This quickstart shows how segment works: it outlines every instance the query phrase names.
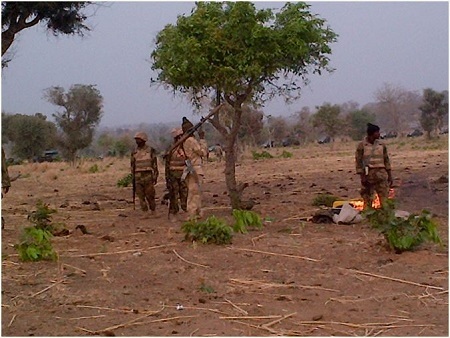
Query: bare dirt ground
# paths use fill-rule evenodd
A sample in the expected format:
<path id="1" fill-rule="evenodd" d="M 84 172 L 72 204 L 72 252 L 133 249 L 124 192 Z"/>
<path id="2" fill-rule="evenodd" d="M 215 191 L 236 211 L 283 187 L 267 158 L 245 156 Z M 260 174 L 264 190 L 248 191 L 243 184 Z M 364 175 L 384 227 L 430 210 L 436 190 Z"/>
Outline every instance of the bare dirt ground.
<path id="1" fill-rule="evenodd" d="M 185 241 L 179 225 L 167 221 L 167 208 L 159 202 L 164 190 L 163 174 L 157 186 L 158 200 L 157 218 L 143 220 L 139 211 L 133 211 L 130 188 L 117 188 L 117 181 L 128 173 L 128 160 L 110 159 L 84 163 L 77 168 L 61 163 L 28 164 L 10 167 L 11 175 L 22 174 L 2 202 L 2 214 L 6 221 L 6 229 L 2 230 L 2 336 L 81 336 L 85 335 L 148 336 L 265 336 L 269 335 L 338 336 L 361 335 L 376 336 L 448 336 L 448 138 L 433 142 L 418 138 L 388 141 L 394 176 L 401 185 L 397 190 L 399 209 L 417 213 L 426 208 L 435 214 L 444 245 L 425 244 L 412 252 L 396 254 L 386 247 L 384 239 L 366 223 L 352 225 L 316 224 L 300 220 L 304 216 L 310 216 L 318 209 L 311 204 L 316 194 L 326 192 L 345 198 L 358 198 L 359 180 L 354 171 L 354 142 L 269 150 L 277 157 L 285 150 L 292 152 L 293 158 L 277 158 L 254 161 L 249 153 L 241 159 L 237 168 L 237 180 L 250 183 L 244 195 L 260 202 L 253 208 L 265 221 L 263 229 L 235 235 L 232 245 L 206 245 Z M 18 241 L 21 228 L 28 225 L 27 215 L 40 199 L 57 210 L 52 221 L 64 223 L 71 234 L 52 239 L 60 259 L 56 262 L 22 263 L 13 247 Z M 215 215 L 232 222 L 223 174 L 223 163 L 211 162 L 205 166 L 207 178 L 203 188 L 206 215 Z M 89 168 L 96 163 L 101 170 L 90 174 Z M 84 225 L 91 234 L 83 234 L 76 225 Z"/>

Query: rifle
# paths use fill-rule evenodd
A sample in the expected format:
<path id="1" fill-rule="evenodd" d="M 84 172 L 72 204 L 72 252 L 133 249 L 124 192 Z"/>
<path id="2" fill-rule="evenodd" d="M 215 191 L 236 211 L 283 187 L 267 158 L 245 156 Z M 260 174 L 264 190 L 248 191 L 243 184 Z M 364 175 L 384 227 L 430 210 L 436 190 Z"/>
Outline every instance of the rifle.
<path id="1" fill-rule="evenodd" d="M 178 146 L 186 141 L 186 139 L 193 135 L 193 133 L 197 131 L 203 124 L 205 122 L 209 119 L 214 115 L 220 111 L 220 108 L 225 104 L 221 104 L 217 106 L 205 117 L 202 117 L 200 121 L 195 125 L 183 134 L 181 138 L 174 143 L 169 149 L 164 156 L 165 157 L 170 161 L 170 157 L 172 153 Z"/>

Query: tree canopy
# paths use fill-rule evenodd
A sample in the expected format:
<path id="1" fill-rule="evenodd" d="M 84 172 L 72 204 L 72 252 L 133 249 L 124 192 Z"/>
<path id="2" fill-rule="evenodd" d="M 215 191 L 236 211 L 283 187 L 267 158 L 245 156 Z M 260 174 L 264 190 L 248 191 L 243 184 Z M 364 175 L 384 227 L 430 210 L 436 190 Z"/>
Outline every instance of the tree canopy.
<path id="1" fill-rule="evenodd" d="M 103 112 L 103 98 L 97 88 L 93 85 L 85 85 L 77 84 L 72 86 L 67 92 L 61 87 L 53 87 L 46 89 L 45 96 L 50 103 L 62 108 L 62 111 L 53 114 L 56 124 L 61 132 L 57 139 L 64 156 L 69 160 L 74 162 L 77 151 L 90 145 L 93 139 L 95 129 L 100 122 Z"/>
<path id="2" fill-rule="evenodd" d="M 42 114 L 38 113 L 33 116 L 21 114 L 8 114 L 2 113 L 2 142 L 8 141 L 13 142 L 12 153 L 19 158 L 31 160 L 35 157 L 41 155 L 43 151 L 49 148 L 54 147 L 56 134 L 56 127 L 54 123 L 46 120 L 46 116 Z"/>
<path id="3" fill-rule="evenodd" d="M 4 1 L 2 4 L 2 58 L 14 41 L 16 34 L 25 29 L 36 25 L 40 23 L 45 23 L 47 30 L 51 31 L 54 35 L 65 34 L 75 34 L 82 35 L 90 29 L 84 23 L 87 17 L 81 10 L 90 4 L 90 2 L 40 2 Z M 6 64 L 8 60 L 2 60 L 2 65 Z"/>
<path id="4" fill-rule="evenodd" d="M 435 130 L 438 131 L 443 128 L 444 117 L 448 115 L 448 91 L 440 92 L 435 91 L 429 88 L 423 90 L 423 104 L 419 108 L 421 112 L 420 122 L 423 129 L 427 132 L 427 136 L 430 137 L 431 132 Z"/>
<path id="5" fill-rule="evenodd" d="M 336 40 L 337 35 L 327 26 L 325 20 L 309 12 L 309 5 L 302 2 L 294 3 L 286 3 L 280 11 L 276 13 L 269 9 L 257 10 L 253 2 L 197 2 L 190 16 L 179 16 L 175 25 L 170 24 L 157 34 L 156 46 L 151 55 L 153 61 L 152 69 L 158 71 L 157 77 L 151 81 L 165 84 L 175 92 L 188 94 L 195 106 L 200 107 L 213 103 L 217 105 L 225 100 L 232 108 L 230 127 L 223 125 L 217 113 L 210 121 L 224 138 L 226 155 L 225 177 L 233 209 L 239 208 L 241 193 L 237 187 L 235 177 L 235 144 L 241 124 L 242 108 L 244 104 L 261 104 L 277 95 L 281 95 L 288 99 L 294 99 L 300 96 L 301 85 L 307 83 L 309 74 L 332 70 L 329 65 L 330 44 Z"/>

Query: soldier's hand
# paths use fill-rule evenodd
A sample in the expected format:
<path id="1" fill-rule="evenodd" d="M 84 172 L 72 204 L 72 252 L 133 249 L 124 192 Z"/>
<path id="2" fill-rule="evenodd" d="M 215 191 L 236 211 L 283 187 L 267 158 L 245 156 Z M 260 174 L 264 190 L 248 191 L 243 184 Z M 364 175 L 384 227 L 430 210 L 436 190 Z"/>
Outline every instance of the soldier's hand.
<path id="1" fill-rule="evenodd" d="M 8 193 L 9 189 L 9 186 L 5 186 L 7 187 L 2 187 L 2 193 L 4 194 Z"/>

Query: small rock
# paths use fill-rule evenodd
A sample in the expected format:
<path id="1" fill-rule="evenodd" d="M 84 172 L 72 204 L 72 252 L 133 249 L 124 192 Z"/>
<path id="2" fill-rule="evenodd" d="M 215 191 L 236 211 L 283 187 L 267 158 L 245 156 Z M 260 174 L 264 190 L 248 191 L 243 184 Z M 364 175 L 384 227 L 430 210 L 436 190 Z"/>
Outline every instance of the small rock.
<path id="1" fill-rule="evenodd" d="M 322 319 L 323 317 L 323 315 L 319 314 L 321 315 L 316 315 L 312 317 L 313 322 L 314 321 L 318 321 Z"/>

